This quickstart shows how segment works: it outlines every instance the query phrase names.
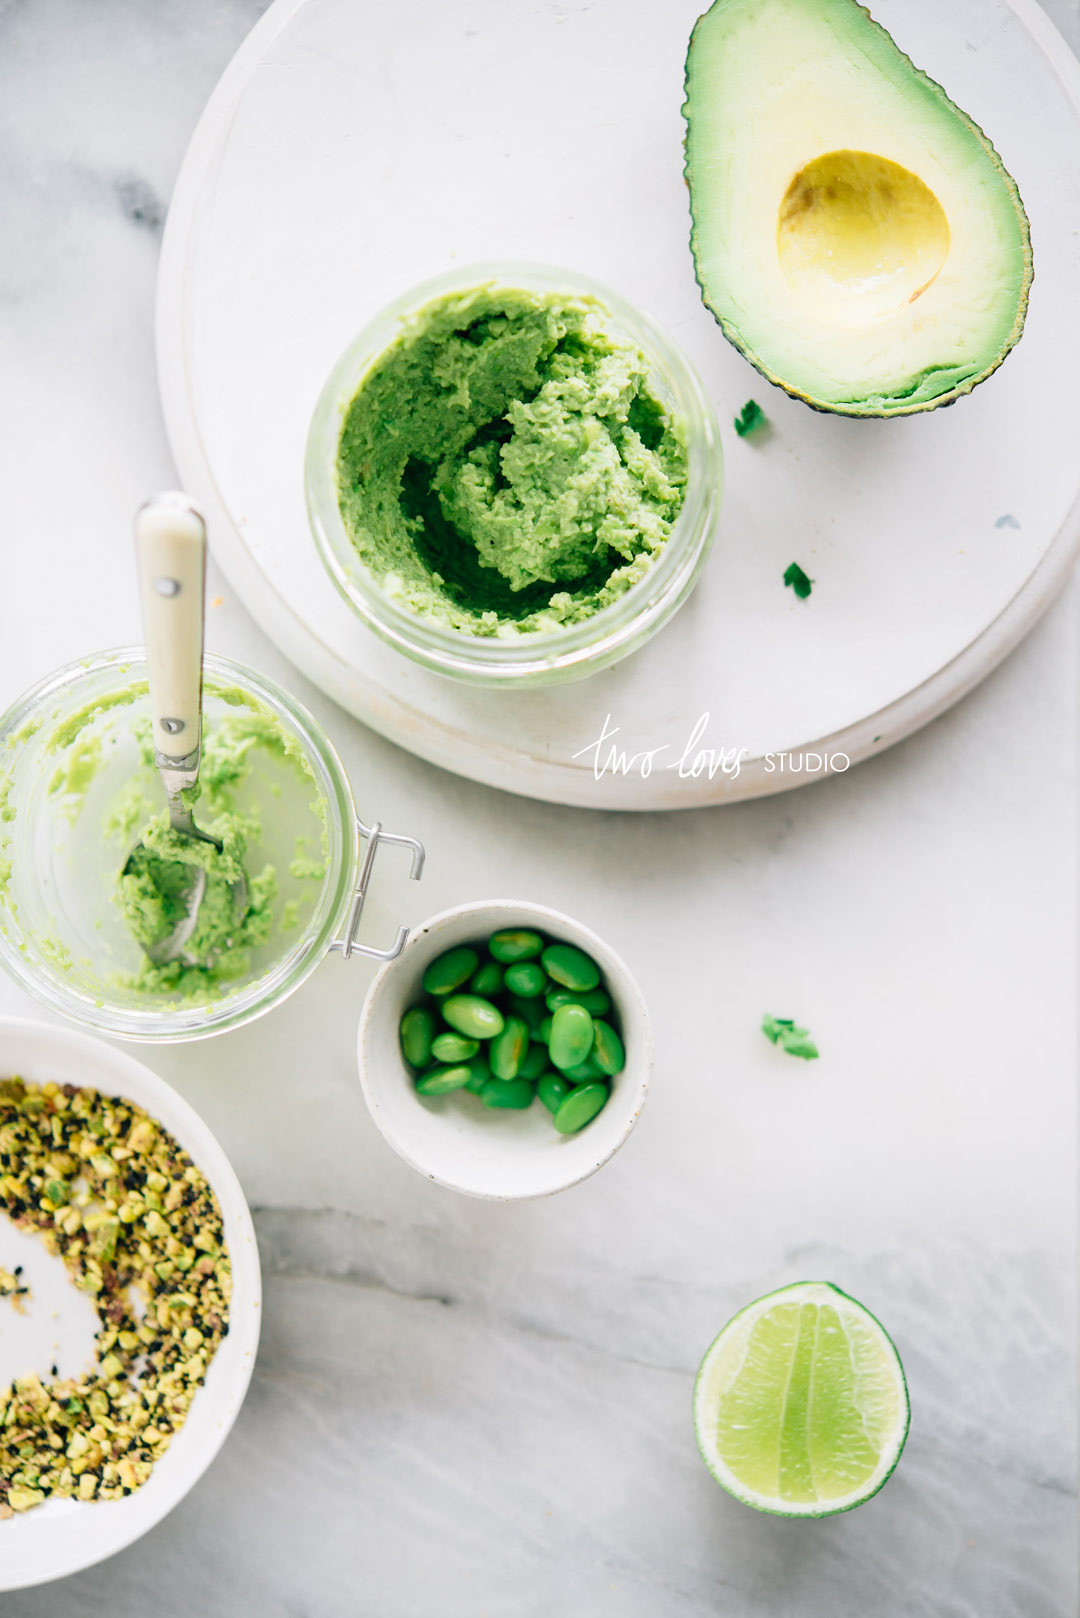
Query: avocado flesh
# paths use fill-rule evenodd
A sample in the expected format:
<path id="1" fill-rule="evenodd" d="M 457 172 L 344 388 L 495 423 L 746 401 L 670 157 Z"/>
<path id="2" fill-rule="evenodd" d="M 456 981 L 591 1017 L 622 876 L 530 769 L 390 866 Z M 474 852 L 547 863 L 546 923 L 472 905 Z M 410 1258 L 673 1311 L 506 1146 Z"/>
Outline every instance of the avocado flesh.
<path id="1" fill-rule="evenodd" d="M 726 335 L 767 378 L 816 408 L 849 415 L 906 415 L 950 403 L 993 373 L 1022 334 L 1032 270 L 1028 221 L 1015 184 L 982 131 L 910 60 L 856 0 L 718 0 L 695 26 L 686 64 L 686 169 L 693 223 L 691 242 L 701 294 Z"/>

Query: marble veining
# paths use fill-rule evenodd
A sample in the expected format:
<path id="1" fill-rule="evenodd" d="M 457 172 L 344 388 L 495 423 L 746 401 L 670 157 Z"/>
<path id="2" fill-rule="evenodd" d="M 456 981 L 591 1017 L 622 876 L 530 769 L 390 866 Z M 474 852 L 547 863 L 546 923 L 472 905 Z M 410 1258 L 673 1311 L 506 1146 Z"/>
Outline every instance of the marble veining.
<path id="1" fill-rule="evenodd" d="M 864 1255 L 816 1244 L 780 1256 L 764 1286 L 806 1275 L 837 1275 L 863 1298 L 889 1300 L 889 1324 L 905 1358 L 915 1415 L 904 1463 L 884 1493 L 859 1512 L 819 1525 L 755 1517 L 715 1489 L 697 1459 L 689 1416 L 693 1369 L 713 1329 L 746 1295 L 739 1281 L 705 1278 L 687 1285 L 582 1267 L 569 1252 L 559 1275 L 530 1276 L 510 1263 L 463 1264 L 437 1230 L 390 1228 L 335 1211 L 271 1209 L 255 1215 L 268 1287 L 263 1345 L 252 1389 L 234 1435 L 202 1485 L 156 1532 L 115 1562 L 49 1589 L 6 1597 L 3 1610 L 14 1615 L 135 1612 L 140 1591 L 175 1588 L 165 1611 L 316 1618 L 444 1612 L 453 1616 L 568 1612 L 650 1618 L 657 1614 L 820 1612 L 843 1618 L 922 1612 L 970 1618 L 1048 1618 L 1066 1614 L 1075 1505 L 1073 1432 L 1060 1418 L 1072 1395 L 1072 1323 L 1061 1269 L 1039 1252 L 994 1258 L 952 1242 Z"/>
<path id="2" fill-rule="evenodd" d="M 136 174 L 128 174 L 114 180 L 115 194 L 126 219 L 155 235 L 159 235 L 165 222 L 166 206 L 146 179 Z"/>

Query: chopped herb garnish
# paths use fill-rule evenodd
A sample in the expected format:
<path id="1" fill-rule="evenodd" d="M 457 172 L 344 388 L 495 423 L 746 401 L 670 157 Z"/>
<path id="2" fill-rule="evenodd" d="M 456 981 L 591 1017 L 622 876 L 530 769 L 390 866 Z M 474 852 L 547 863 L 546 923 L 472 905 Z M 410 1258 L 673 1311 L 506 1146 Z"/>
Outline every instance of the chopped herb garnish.
<path id="1" fill-rule="evenodd" d="M 777 1045 L 788 1054 L 808 1060 L 819 1058 L 819 1051 L 805 1028 L 797 1026 L 792 1019 L 778 1018 L 765 1014 L 762 1023 L 762 1031 L 773 1044 Z"/>
<path id="2" fill-rule="evenodd" d="M 764 412 L 754 399 L 749 399 L 733 422 L 738 436 L 743 437 L 766 423 L 767 418 Z"/>
<path id="3" fill-rule="evenodd" d="M 813 582 L 797 562 L 793 562 L 788 567 L 783 576 L 784 585 L 792 588 L 799 599 L 805 599 L 811 595 Z"/>

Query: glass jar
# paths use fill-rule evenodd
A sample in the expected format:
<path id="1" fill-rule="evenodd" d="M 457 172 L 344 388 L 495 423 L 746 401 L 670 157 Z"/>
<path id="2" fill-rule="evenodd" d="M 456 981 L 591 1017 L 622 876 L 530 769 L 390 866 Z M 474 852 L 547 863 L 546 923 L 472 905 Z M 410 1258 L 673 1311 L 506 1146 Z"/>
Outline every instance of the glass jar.
<path id="1" fill-rule="evenodd" d="M 249 879 L 271 865 L 277 879 L 269 940 L 250 949 L 245 972 L 194 996 L 138 985 L 143 953 L 127 929 L 117 898 L 118 874 L 149 815 L 163 811 L 166 801 L 151 757 L 146 659 L 141 648 L 106 652 L 59 670 L 34 687 L 0 719 L 0 958 L 17 981 L 51 1009 L 113 1036 L 149 1041 L 188 1040 L 231 1029 L 264 1014 L 298 988 L 330 949 L 390 960 L 405 946 L 405 928 L 385 951 L 355 941 L 372 862 L 379 842 L 401 842 L 413 850 L 413 876 L 419 876 L 424 857 L 421 845 L 359 822 L 346 772 L 324 732 L 300 704 L 265 678 L 220 657 L 204 658 L 204 743 L 245 714 L 261 715 L 245 745 L 247 772 L 235 790 L 237 810 L 258 817 L 244 860 Z M 272 740 L 261 745 L 253 733 L 262 727 Z"/>
<path id="2" fill-rule="evenodd" d="M 307 442 L 305 473 L 309 518 L 319 553 L 339 592 L 368 627 L 394 647 L 432 670 L 476 685 L 513 686 L 549 684 L 580 678 L 609 666 L 643 644 L 667 622 L 689 596 L 707 557 L 720 505 L 723 479 L 722 454 L 714 410 L 703 386 L 683 354 L 652 319 L 603 286 L 578 273 L 552 267 L 511 263 L 474 265 L 431 280 L 401 296 L 363 329 L 342 355 L 325 384 L 314 413 Z M 595 300 L 606 314 L 608 328 L 638 348 L 649 362 L 651 388 L 685 430 L 688 464 L 685 498 L 671 532 L 644 575 L 613 602 L 588 619 L 555 630 L 527 632 L 505 637 L 472 635 L 420 615 L 395 600 L 363 562 L 343 522 L 338 502 L 337 451 L 345 413 L 363 378 L 399 336 L 405 324 L 432 301 L 480 288 L 533 291 Z"/>

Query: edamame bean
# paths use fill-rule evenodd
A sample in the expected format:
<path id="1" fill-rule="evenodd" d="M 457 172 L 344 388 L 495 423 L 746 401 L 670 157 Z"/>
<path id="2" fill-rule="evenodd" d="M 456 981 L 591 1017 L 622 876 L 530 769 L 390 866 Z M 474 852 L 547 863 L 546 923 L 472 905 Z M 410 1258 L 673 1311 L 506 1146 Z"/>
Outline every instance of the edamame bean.
<path id="1" fill-rule="evenodd" d="M 453 1029 L 467 1037 L 481 1040 L 493 1038 L 503 1031 L 504 1021 L 502 1014 L 492 1003 L 478 996 L 464 994 L 450 996 L 441 1007 L 443 1018 Z"/>
<path id="2" fill-rule="evenodd" d="M 549 1010 L 553 1011 L 563 1004 L 580 1004 L 595 1017 L 603 1015 L 610 1009 L 612 1003 L 609 995 L 603 988 L 598 987 L 589 991 L 577 992 L 563 988 L 556 988 L 549 991 L 546 997 L 546 1003 Z"/>
<path id="3" fill-rule="evenodd" d="M 493 1076 L 500 1081 L 509 1081 L 516 1078 L 529 1047 L 529 1030 L 523 1019 L 511 1017 L 506 1020 L 502 1031 L 490 1042 L 488 1059 Z"/>
<path id="4" fill-rule="evenodd" d="M 470 980 L 468 986 L 471 993 L 490 999 L 501 992 L 503 988 L 503 969 L 496 961 L 489 961 L 482 964 Z"/>
<path id="5" fill-rule="evenodd" d="M 413 1007 L 406 1011 L 400 1023 L 400 1041 L 405 1060 L 415 1068 L 423 1068 L 427 1066 L 431 1058 L 433 1040 L 436 1032 L 436 1023 L 433 1014 L 424 1007 Z"/>
<path id="6" fill-rule="evenodd" d="M 537 1039 L 546 1044 L 550 1044 L 552 1025 L 553 1019 L 550 1015 L 542 1019 L 536 1032 Z"/>
<path id="7" fill-rule="evenodd" d="M 439 996 L 445 995 L 462 986 L 476 971 L 479 964 L 479 957 L 476 951 L 466 946 L 462 946 L 447 951 L 429 964 L 423 975 L 422 984 L 427 993 Z"/>
<path id="8" fill-rule="evenodd" d="M 507 996 L 507 1002 L 508 1008 L 515 1016 L 519 1016 L 529 1027 L 532 1037 L 537 1037 L 537 1032 L 545 1016 L 545 1011 L 542 1001 L 538 999 L 524 999 L 514 996 Z"/>
<path id="9" fill-rule="evenodd" d="M 535 1088 L 529 1081 L 519 1078 L 503 1080 L 493 1078 L 488 1081 L 481 1092 L 481 1100 L 484 1105 L 493 1108 L 522 1110 L 531 1105 L 535 1095 Z"/>
<path id="10" fill-rule="evenodd" d="M 595 1059 L 595 1050 L 587 1056 L 583 1062 L 562 1070 L 565 1077 L 569 1079 L 575 1084 L 579 1084 L 603 1079 L 607 1076 Z"/>
<path id="11" fill-rule="evenodd" d="M 435 1037 L 431 1046 L 432 1053 L 439 1062 L 454 1064 L 467 1062 L 476 1055 L 479 1049 L 479 1042 L 454 1032 L 442 1032 Z"/>
<path id="12" fill-rule="evenodd" d="M 543 995 L 549 981 L 543 968 L 536 961 L 522 961 L 510 965 L 506 968 L 504 979 L 506 990 L 523 999 L 534 999 Z"/>
<path id="13" fill-rule="evenodd" d="M 571 1092 L 571 1087 L 563 1078 L 553 1073 L 548 1073 L 541 1077 L 537 1085 L 537 1095 L 544 1106 L 553 1114 L 557 1111 L 562 1102 Z"/>
<path id="14" fill-rule="evenodd" d="M 416 1080 L 417 1093 L 424 1095 L 440 1095 L 465 1087 L 470 1078 L 470 1069 L 466 1064 L 457 1066 L 437 1067 L 430 1070 Z"/>
<path id="15" fill-rule="evenodd" d="M 625 1052 L 623 1044 L 618 1034 L 608 1023 L 597 1019 L 594 1023 L 594 1045 L 590 1059 L 595 1062 L 605 1075 L 610 1077 L 618 1074 L 625 1066 Z"/>
<path id="16" fill-rule="evenodd" d="M 518 1076 L 535 1081 L 548 1070 L 550 1063 L 549 1053 L 547 1049 L 542 1043 L 535 1042 L 530 1044 L 518 1070 Z"/>
<path id="17" fill-rule="evenodd" d="M 478 1095 L 482 1092 L 484 1086 L 491 1078 L 491 1073 L 486 1058 L 482 1055 L 478 1055 L 467 1063 L 470 1075 L 465 1087 L 470 1093 Z"/>
<path id="18" fill-rule="evenodd" d="M 544 948 L 544 942 L 540 934 L 534 931 L 525 929 L 506 929 L 495 933 L 489 940 L 488 947 L 491 955 L 499 962 L 510 963 L 537 958 Z"/>
<path id="19" fill-rule="evenodd" d="M 599 1083 L 579 1085 L 564 1098 L 553 1115 L 553 1123 L 558 1132 L 565 1135 L 577 1132 L 593 1119 L 607 1102 L 609 1092 L 606 1085 Z"/>
<path id="20" fill-rule="evenodd" d="M 561 1006 L 553 1013 L 549 1050 L 552 1063 L 557 1067 L 565 1070 L 583 1062 L 590 1052 L 593 1042 L 593 1023 L 590 1014 L 582 1007 L 575 1005 Z"/>
<path id="21" fill-rule="evenodd" d="M 588 991 L 597 987 L 600 981 L 599 968 L 591 958 L 575 946 L 567 944 L 553 944 L 544 949 L 541 958 L 543 966 L 548 975 L 558 983 L 573 991 Z"/>

